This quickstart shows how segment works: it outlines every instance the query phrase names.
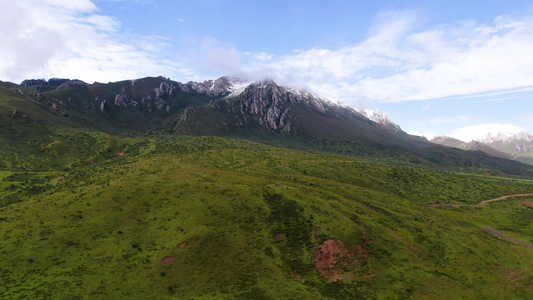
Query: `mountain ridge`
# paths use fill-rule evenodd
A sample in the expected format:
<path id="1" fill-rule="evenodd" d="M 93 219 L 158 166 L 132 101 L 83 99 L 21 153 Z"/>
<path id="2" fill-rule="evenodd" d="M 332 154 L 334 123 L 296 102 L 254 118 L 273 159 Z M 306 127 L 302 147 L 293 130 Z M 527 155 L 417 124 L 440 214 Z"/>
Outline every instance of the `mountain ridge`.
<path id="1" fill-rule="evenodd" d="M 25 138 L 38 140 L 46 131 L 59 126 L 84 130 L 95 130 L 115 135 L 134 136 L 168 134 L 179 134 L 241 138 L 263 143 L 309 151 L 337 153 L 372 158 L 380 158 L 401 163 L 438 167 L 469 167 L 498 169 L 510 174 L 524 174 L 528 172 L 526 167 L 488 155 L 457 151 L 440 147 L 420 137 L 409 135 L 382 113 L 375 111 L 367 116 L 329 97 L 319 96 L 300 89 L 284 87 L 271 80 L 266 80 L 250 83 L 226 77 L 200 82 L 181 83 L 162 77 L 147 77 L 139 79 L 104 83 L 85 84 L 75 81 L 65 80 L 54 89 L 33 89 L 10 83 L 2 83 L 4 96 L 12 100 L 6 102 L 4 118 L 0 121 L 6 124 L 5 128 L 12 128 L 11 132 L 20 132 Z M 23 143 L 7 147 L 10 153 L 14 153 L 16 147 L 29 147 Z M 73 82 L 62 89 L 57 87 L 65 82 Z"/>
<path id="2" fill-rule="evenodd" d="M 431 141 L 438 144 L 465 150 L 480 150 L 495 156 L 503 157 L 528 163 L 533 163 L 533 135 L 525 132 L 513 133 L 508 133 L 500 132 L 493 134 L 489 134 L 484 138 L 472 141 L 467 143 L 447 136 L 435 137 Z"/>

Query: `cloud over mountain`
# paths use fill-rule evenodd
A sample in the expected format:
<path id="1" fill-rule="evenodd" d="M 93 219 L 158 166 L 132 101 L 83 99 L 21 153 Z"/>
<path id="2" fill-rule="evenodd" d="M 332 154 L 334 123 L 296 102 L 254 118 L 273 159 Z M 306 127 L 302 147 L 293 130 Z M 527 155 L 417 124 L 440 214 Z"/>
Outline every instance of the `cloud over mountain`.
<path id="1" fill-rule="evenodd" d="M 533 58 L 530 54 L 533 50 L 533 18 L 529 16 L 502 16 L 495 18 L 491 24 L 484 24 L 473 21 L 468 21 L 452 24 L 445 24 L 421 28 L 419 16 L 412 12 L 386 12 L 377 17 L 376 25 L 370 30 L 367 39 L 358 44 L 346 46 L 339 49 L 328 49 L 316 48 L 296 51 L 292 54 L 276 58 L 266 63 L 258 63 L 250 69 L 259 69 L 280 80 L 305 82 L 316 90 L 334 90 L 337 97 L 350 102 L 365 99 L 387 102 L 432 99 L 497 91 L 505 92 L 518 88 L 531 86 L 533 79 Z"/>
<path id="2" fill-rule="evenodd" d="M 19 1 L 0 1 L 0 40 L 3 45 L 0 49 L 0 79 L 18 82 L 29 77 L 52 77 L 56 76 L 78 78 L 89 81 L 109 81 L 142 76 L 148 74 L 169 74 L 175 70 L 175 66 L 156 57 L 156 53 L 162 44 L 156 36 L 139 37 L 135 43 L 124 40 L 120 22 L 113 18 L 98 13 L 98 7 L 92 2 L 88 0 L 67 1 L 63 0 L 23 0 Z"/>

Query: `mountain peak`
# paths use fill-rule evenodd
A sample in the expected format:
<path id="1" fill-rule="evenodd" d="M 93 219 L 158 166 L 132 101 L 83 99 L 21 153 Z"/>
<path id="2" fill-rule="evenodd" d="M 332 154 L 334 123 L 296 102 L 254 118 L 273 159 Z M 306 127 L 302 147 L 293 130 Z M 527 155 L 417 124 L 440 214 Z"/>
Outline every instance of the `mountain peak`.
<path id="1" fill-rule="evenodd" d="M 525 132 L 514 133 L 508 132 L 500 132 L 496 134 L 491 134 L 489 133 L 486 137 L 486 138 L 479 140 L 482 142 L 486 144 L 503 143 L 507 143 L 515 141 L 520 141 L 533 142 L 533 135 L 530 134 Z"/>
<path id="2" fill-rule="evenodd" d="M 396 124 L 387 116 L 381 111 L 382 110 L 376 109 L 372 110 L 366 109 L 358 111 L 361 113 L 361 114 L 370 120 L 374 122 L 382 125 L 389 129 L 394 131 L 395 132 L 400 132 L 401 130 L 400 126 Z"/>

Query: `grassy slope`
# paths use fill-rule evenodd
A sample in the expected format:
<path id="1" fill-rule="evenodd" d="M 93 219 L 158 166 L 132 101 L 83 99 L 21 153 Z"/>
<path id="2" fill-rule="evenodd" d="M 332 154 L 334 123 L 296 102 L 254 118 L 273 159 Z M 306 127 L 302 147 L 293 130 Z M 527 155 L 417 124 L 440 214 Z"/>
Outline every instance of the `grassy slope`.
<path id="1" fill-rule="evenodd" d="M 531 208 L 498 210 L 496 204 L 478 209 L 434 209 L 425 205 L 434 202 L 475 202 L 501 195 L 533 190 L 530 181 L 444 173 L 363 161 L 344 156 L 307 154 L 243 141 L 214 138 L 162 138 L 154 140 L 114 139 L 102 134 L 87 134 L 99 155 L 89 156 L 76 140 L 69 142 L 80 149 L 80 158 L 69 154 L 63 163 L 76 166 L 63 172 L 1 172 L 0 222 L 0 298 L 82 298 L 93 299 L 148 298 L 307 299 L 406 298 L 427 299 L 486 298 L 527 299 L 533 296 L 533 252 L 528 248 L 498 239 L 479 227 L 489 226 L 526 241 L 533 238 L 522 225 L 530 219 Z M 342 240 L 349 249 L 360 249 L 358 262 L 344 266 L 342 282 L 330 283 L 315 271 L 312 260 L 320 244 L 329 238 Z M 173 255 L 177 260 L 166 264 L 161 259 Z M 496 223 L 499 219 L 519 222 Z M 273 236 L 278 233 L 284 234 L 278 241 Z M 302 284 L 295 274 L 306 280 Z"/>

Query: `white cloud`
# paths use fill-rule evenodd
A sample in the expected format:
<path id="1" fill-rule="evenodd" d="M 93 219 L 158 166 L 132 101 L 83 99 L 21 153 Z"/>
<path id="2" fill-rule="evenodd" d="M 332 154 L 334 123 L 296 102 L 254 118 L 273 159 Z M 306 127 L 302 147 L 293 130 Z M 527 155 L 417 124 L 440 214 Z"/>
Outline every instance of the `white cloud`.
<path id="1" fill-rule="evenodd" d="M 510 135 L 511 134 L 516 134 L 524 131 L 524 129 L 511 124 L 490 123 L 492 124 L 483 124 L 455 129 L 451 134 L 447 135 L 465 142 L 469 142 L 473 140 L 481 140 L 486 138 L 489 136 L 493 136 L 502 133 Z"/>
<path id="2" fill-rule="evenodd" d="M 468 104 L 482 103 L 493 102 L 503 101 L 507 100 L 518 99 L 524 98 L 521 96 L 515 96 L 511 97 L 495 98 L 494 98 L 482 100 L 472 101 L 463 102 L 463 103 Z"/>
<path id="3" fill-rule="evenodd" d="M 476 94 L 481 97 L 486 93 L 494 94 L 498 93 L 503 94 L 530 87 L 533 82 L 533 17 L 502 16 L 495 19 L 492 24 L 481 24 L 471 21 L 436 26 L 419 30 L 419 18 L 414 12 L 389 12 L 378 16 L 376 23 L 370 31 L 367 39 L 358 44 L 344 47 L 336 50 L 315 48 L 306 50 L 297 50 L 288 55 L 282 56 L 267 62 L 258 61 L 245 67 L 245 71 L 264 74 L 282 82 L 304 82 L 317 92 L 328 92 L 348 103 L 353 104 L 361 99 L 386 102 L 433 99 Z"/>
<path id="4" fill-rule="evenodd" d="M 273 58 L 273 55 L 267 52 L 261 52 L 261 53 L 253 55 L 255 58 L 261 61 L 265 61 L 269 60 Z"/>
<path id="5" fill-rule="evenodd" d="M 438 135 L 434 132 L 432 131 L 426 131 L 422 132 L 414 130 L 410 130 L 410 131 L 406 132 L 411 135 L 420 136 L 427 138 L 429 141 Z"/>
<path id="6" fill-rule="evenodd" d="M 152 75 L 168 75 L 176 70 L 172 67 L 164 64 L 156 58 L 155 54 L 163 44 L 152 40 L 148 37 L 139 43 L 140 47 L 121 41 L 120 28 L 121 24 L 116 20 L 108 16 L 98 14 L 98 8 L 90 0 L 23 0 L 19 1 L 0 1 L 0 58 L 0 79 L 17 82 L 29 78 L 69 77 L 81 79 L 89 82 L 96 81 L 112 81 Z"/>
<path id="7" fill-rule="evenodd" d="M 227 75 L 237 77 L 242 77 L 241 54 L 236 49 L 234 45 L 230 43 L 222 42 L 211 36 L 202 36 L 204 37 L 192 38 L 185 41 L 183 50 L 177 54 L 183 62 L 192 70 L 196 73 L 196 78 L 201 80 L 210 79 L 223 75 Z"/>

